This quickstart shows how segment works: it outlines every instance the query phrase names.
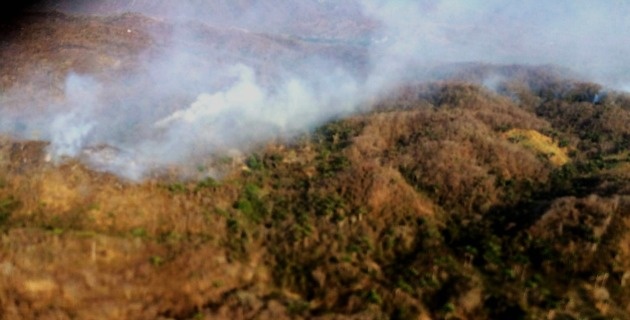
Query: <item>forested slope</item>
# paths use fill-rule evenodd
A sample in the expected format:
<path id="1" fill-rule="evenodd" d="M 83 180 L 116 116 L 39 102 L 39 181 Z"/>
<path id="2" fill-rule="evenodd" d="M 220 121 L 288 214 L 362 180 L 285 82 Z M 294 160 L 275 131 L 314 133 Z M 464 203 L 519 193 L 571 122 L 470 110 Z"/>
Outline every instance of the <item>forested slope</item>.
<path id="1" fill-rule="evenodd" d="M 45 143 L 2 141 L 2 310 L 7 318 L 64 318 L 89 316 L 147 318 L 237 317 L 394 318 L 533 319 L 624 318 L 628 315 L 629 234 L 628 131 L 629 104 L 626 95 L 600 92 L 596 85 L 556 80 L 539 88 L 518 79 L 493 92 L 469 81 L 409 85 L 363 114 L 333 121 L 293 142 L 274 141 L 244 158 L 223 158 L 219 163 L 226 174 L 221 180 L 179 181 L 166 175 L 141 183 L 127 183 L 107 174 L 93 172 L 73 160 L 57 166 L 43 160 Z"/>

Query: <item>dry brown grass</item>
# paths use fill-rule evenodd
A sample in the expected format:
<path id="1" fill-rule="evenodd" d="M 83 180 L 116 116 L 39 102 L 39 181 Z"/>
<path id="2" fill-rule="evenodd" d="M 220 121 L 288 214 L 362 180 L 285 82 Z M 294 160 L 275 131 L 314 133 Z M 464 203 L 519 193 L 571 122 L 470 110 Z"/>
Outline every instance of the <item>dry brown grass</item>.
<path id="1" fill-rule="evenodd" d="M 269 279 L 268 271 L 260 264 L 262 249 L 251 253 L 247 262 L 230 261 L 221 241 L 225 234 L 225 218 L 212 212 L 221 204 L 213 205 L 210 194 L 180 194 L 169 191 L 165 185 L 155 182 L 131 185 L 106 174 L 96 173 L 73 161 L 57 166 L 44 162 L 36 166 L 22 167 L 19 160 L 18 165 L 3 172 L 3 194 L 11 194 L 20 205 L 12 214 L 9 223 L 13 226 L 3 237 L 1 253 L 4 276 L 1 291 L 2 309 L 6 319 L 63 318 L 68 317 L 113 319 L 136 318 L 150 319 L 191 310 L 220 299 L 222 294 L 248 283 L 264 288 Z M 31 156 L 33 152 L 19 153 L 31 147 L 16 147 L 10 157 L 20 159 Z"/>
<path id="2" fill-rule="evenodd" d="M 549 158 L 552 164 L 556 166 L 560 166 L 564 165 L 570 161 L 567 148 L 560 148 L 557 143 L 553 139 L 534 130 L 512 129 L 504 133 L 504 137 L 508 140 L 521 144 L 527 148 L 530 148 L 538 152 L 542 155 Z"/>

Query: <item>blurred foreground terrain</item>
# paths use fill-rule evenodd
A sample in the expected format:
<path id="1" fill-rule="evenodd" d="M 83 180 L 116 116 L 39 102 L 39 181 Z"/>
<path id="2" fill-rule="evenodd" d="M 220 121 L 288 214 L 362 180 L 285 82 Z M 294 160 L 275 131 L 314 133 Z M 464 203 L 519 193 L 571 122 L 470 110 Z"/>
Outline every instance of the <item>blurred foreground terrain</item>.
<path id="1" fill-rule="evenodd" d="M 630 311 L 630 95 L 603 91 L 600 85 L 570 80 L 549 67 L 465 65 L 431 83 L 410 83 L 364 109 L 362 113 L 332 121 L 292 141 L 272 141 L 244 155 L 221 156 L 214 164 L 222 178 L 179 179 L 178 168 L 132 183 L 108 173 L 94 171 L 76 158 L 55 162 L 47 158 L 47 142 L 4 136 L 0 141 L 0 313 L 2 319 L 544 319 L 629 319 Z M 135 59 L 147 48 L 161 44 L 139 28 L 168 33 L 168 27 L 155 20 L 133 15 L 87 18 L 50 13 L 33 15 L 23 26 L 15 26 L 0 49 L 0 86 L 3 91 L 22 89 L 24 101 L 2 101 L 5 109 L 17 108 L 24 103 L 63 99 L 62 79 L 69 70 L 106 79 L 137 66 Z M 297 47 L 361 64 L 362 58 L 349 47 L 345 51 L 297 39 L 283 39 L 244 34 L 229 43 L 218 30 L 199 30 L 212 39 L 223 39 L 222 46 L 259 46 L 280 52 Z M 502 80 L 494 86 L 483 85 L 488 75 L 500 75 Z M 47 77 L 30 78 L 28 65 Z"/>

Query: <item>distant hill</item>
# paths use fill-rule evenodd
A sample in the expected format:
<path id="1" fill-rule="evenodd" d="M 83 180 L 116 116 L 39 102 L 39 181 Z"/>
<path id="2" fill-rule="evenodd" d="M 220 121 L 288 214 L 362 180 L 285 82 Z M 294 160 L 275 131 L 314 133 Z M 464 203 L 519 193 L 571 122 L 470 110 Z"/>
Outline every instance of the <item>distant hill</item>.
<path id="1" fill-rule="evenodd" d="M 365 36 L 373 22 L 363 16 L 360 4 L 355 1 L 327 1 L 311 0 L 291 2 L 272 0 L 259 1 L 247 0 L 230 1 L 224 0 L 180 1 L 146 1 L 107 0 L 103 1 L 58 1 L 42 2 L 40 7 L 71 13 L 110 15 L 132 12 L 157 17 L 162 17 L 195 19 L 214 26 L 229 26 L 253 29 L 260 31 L 308 36 L 332 37 L 343 38 Z"/>

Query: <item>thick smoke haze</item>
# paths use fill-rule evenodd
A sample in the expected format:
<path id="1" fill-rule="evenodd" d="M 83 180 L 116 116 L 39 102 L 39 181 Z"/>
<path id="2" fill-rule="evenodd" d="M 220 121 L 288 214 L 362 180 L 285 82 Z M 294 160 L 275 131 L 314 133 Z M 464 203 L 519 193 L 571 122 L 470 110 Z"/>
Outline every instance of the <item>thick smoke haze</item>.
<path id="1" fill-rule="evenodd" d="M 411 1 L 387 1 L 367 2 L 368 13 L 384 24 L 389 41 L 382 55 L 393 59 L 382 59 L 381 66 L 388 66 L 387 61 L 401 61 L 402 69 L 410 61 L 421 65 L 466 62 L 476 62 L 500 64 L 548 64 L 568 68 L 592 80 L 620 88 L 626 85 L 630 79 L 627 56 L 630 51 L 630 44 L 624 37 L 630 30 L 630 21 L 626 18 L 630 10 L 630 3 L 626 1 L 615 1 L 601 2 L 585 0 L 572 1 L 564 0 L 547 2 L 533 1 L 521 1 L 517 2 L 472 0 L 468 1 L 425 1 L 413 5 Z"/>
<path id="2" fill-rule="evenodd" d="M 140 56 L 141 66 L 113 80 L 71 72 L 66 76 L 64 99 L 50 101 L 43 112 L 35 111 L 27 105 L 15 109 L 0 104 L 0 130 L 22 139 L 43 139 L 51 142 L 48 151 L 52 160 L 59 161 L 65 157 L 78 157 L 99 170 L 109 171 L 130 179 L 141 179 L 153 171 L 176 165 L 194 166 L 205 158 L 247 151 L 258 144 L 277 137 L 291 138 L 331 119 L 358 111 L 383 94 L 407 81 L 430 80 L 436 66 L 465 62 L 501 64 L 553 65 L 570 69 L 588 79 L 618 90 L 630 87 L 630 43 L 625 38 L 630 31 L 630 4 L 624 1 L 559 0 L 550 2 L 532 1 L 509 2 L 496 0 L 427 1 L 339 1 L 315 0 L 293 1 L 164 0 L 160 1 L 103 0 L 52 2 L 44 7 L 74 14 L 107 16 L 135 12 L 172 26 L 168 34 L 152 33 L 159 49 Z M 20 96 L 20 88 L 11 88 L 0 101 L 7 101 Z"/>

